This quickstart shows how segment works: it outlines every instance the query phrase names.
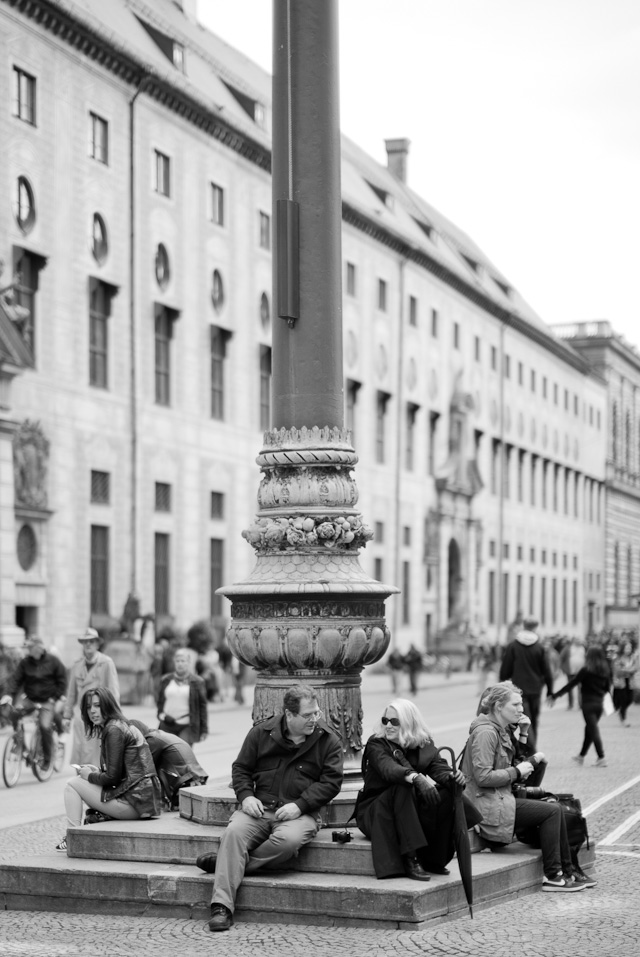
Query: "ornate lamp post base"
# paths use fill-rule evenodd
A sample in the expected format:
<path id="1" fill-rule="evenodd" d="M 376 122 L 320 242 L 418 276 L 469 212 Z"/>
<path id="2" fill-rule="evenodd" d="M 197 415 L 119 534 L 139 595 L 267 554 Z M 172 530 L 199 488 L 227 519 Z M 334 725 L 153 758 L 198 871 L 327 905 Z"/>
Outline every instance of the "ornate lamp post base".
<path id="1" fill-rule="evenodd" d="M 242 534 L 256 550 L 257 564 L 247 581 L 219 589 L 232 602 L 232 623 L 228 633 L 230 648 L 237 657 L 258 672 L 253 713 L 254 723 L 281 711 L 283 692 L 292 684 L 302 682 L 314 685 L 326 720 L 343 739 L 346 771 L 359 770 L 362 738 L 361 675 L 363 667 L 382 658 L 391 637 L 384 618 L 384 599 L 399 590 L 368 578 L 358 562 L 359 549 L 373 536 L 355 508 L 359 496 L 351 472 L 357 461 L 347 430 L 307 428 L 268 432 L 258 460 L 263 476 L 258 495 L 259 510 L 256 522 Z"/>

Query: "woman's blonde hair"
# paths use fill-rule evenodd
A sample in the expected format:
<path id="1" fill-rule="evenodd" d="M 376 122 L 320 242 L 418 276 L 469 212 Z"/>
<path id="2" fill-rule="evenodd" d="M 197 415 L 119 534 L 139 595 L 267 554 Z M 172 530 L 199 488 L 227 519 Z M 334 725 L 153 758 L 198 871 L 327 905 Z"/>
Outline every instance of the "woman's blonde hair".
<path id="1" fill-rule="evenodd" d="M 396 712 L 400 721 L 399 732 L 399 743 L 402 748 L 411 748 L 423 746 L 431 741 L 431 735 L 419 710 L 413 702 L 400 698 L 392 701 L 386 706 L 385 711 L 389 708 L 393 708 Z M 386 737 L 381 719 L 373 730 L 376 737 Z"/>
<path id="2" fill-rule="evenodd" d="M 509 680 L 499 683 L 488 688 L 482 693 L 476 714 L 489 714 L 498 708 L 504 706 L 513 694 L 522 694 L 521 689 L 514 685 L 512 681 Z"/>

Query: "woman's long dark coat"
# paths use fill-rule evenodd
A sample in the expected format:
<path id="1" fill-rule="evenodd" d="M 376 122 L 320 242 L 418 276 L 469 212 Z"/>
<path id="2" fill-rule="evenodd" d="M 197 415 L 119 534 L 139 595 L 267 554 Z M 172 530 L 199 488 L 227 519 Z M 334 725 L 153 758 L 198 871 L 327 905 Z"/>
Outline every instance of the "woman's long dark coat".
<path id="1" fill-rule="evenodd" d="M 418 748 L 404 750 L 382 738 L 374 735 L 368 740 L 363 757 L 364 790 L 359 802 L 356 818 L 357 825 L 371 841 L 374 868 L 378 879 L 404 875 L 403 855 L 414 855 L 426 867 L 443 867 L 452 859 L 454 851 L 452 830 L 453 814 L 453 803 L 450 789 L 451 769 L 445 760 L 439 757 L 435 746 L 432 742 Z M 406 783 L 405 777 L 410 769 L 427 775 L 439 785 L 440 805 L 428 807 L 420 801 L 414 787 Z"/>

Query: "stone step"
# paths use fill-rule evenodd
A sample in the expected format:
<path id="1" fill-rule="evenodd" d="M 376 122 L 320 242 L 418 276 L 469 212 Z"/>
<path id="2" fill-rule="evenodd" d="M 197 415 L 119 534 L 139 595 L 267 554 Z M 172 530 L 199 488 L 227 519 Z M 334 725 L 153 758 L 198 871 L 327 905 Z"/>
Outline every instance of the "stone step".
<path id="1" fill-rule="evenodd" d="M 192 865 L 132 861 L 94 860 L 67 857 L 59 852 L 0 865 L 0 908 L 15 910 L 137 915 L 207 919 L 213 879 Z M 467 907 L 456 861 L 452 861 L 450 877 L 433 876 L 427 884 L 403 878 L 380 881 L 369 875 L 286 871 L 246 877 L 238 894 L 236 920 L 410 929 L 422 929 L 431 923 L 465 915 Z M 537 890 L 541 886 L 542 870 L 539 852 L 514 843 L 500 852 L 475 854 L 473 858 L 474 907 L 478 909 Z"/>
<path id="2" fill-rule="evenodd" d="M 229 787 L 214 783 L 180 790 L 180 813 L 182 817 L 200 824 L 225 827 L 231 816 L 238 806 L 234 791 Z M 352 816 L 358 791 L 362 784 L 361 780 L 355 779 L 351 782 L 345 779 L 340 794 L 319 811 L 323 827 L 344 827 Z"/>

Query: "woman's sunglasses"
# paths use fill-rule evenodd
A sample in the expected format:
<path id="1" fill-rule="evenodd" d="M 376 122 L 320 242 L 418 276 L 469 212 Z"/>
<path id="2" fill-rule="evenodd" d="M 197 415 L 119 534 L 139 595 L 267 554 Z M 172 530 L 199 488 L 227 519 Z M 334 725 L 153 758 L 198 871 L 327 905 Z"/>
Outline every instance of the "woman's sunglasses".
<path id="1" fill-rule="evenodd" d="M 382 717 L 381 721 L 384 727 L 385 725 L 390 724 L 395 727 L 400 727 L 400 720 L 396 718 L 392 718 Z"/>

